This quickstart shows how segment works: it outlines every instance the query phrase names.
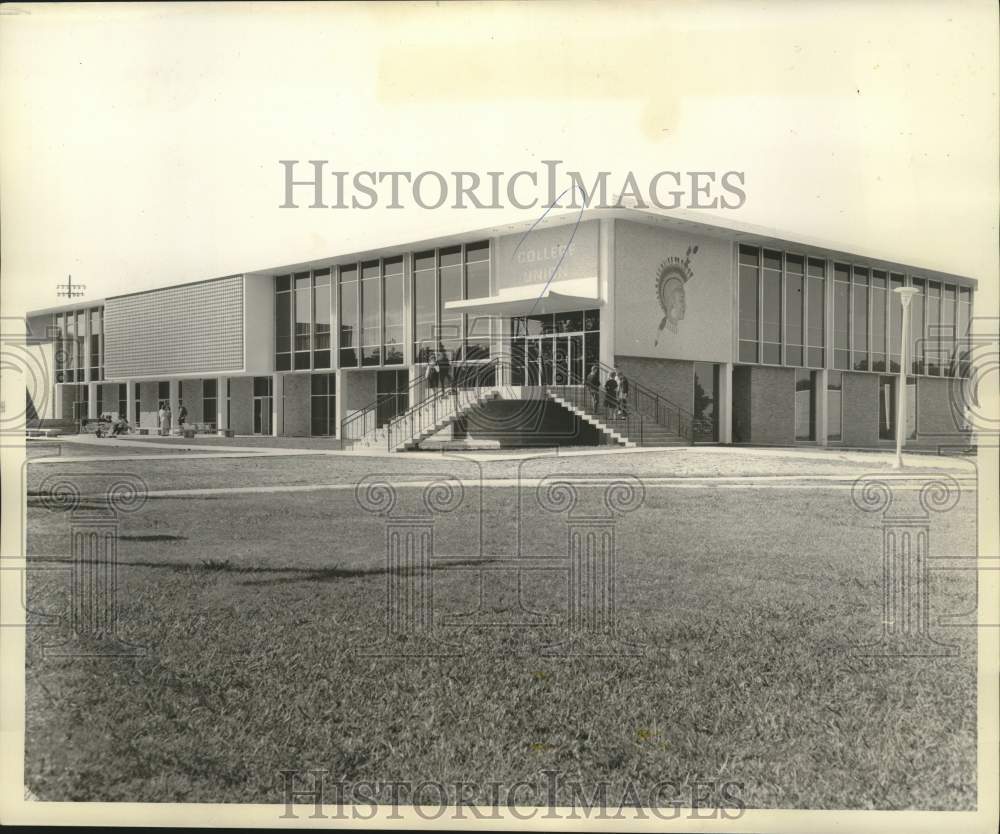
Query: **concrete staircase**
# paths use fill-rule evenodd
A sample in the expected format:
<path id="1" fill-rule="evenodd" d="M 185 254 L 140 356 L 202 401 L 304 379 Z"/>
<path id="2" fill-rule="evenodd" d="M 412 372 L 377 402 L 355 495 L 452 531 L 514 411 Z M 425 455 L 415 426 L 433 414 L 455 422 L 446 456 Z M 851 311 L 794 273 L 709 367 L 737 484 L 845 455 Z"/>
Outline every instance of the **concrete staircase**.
<path id="1" fill-rule="evenodd" d="M 459 389 L 453 393 L 443 395 L 428 403 L 417 406 L 380 431 L 385 433 L 386 443 L 394 451 L 410 451 L 418 449 L 421 442 L 428 439 L 468 414 L 472 410 L 491 400 L 500 398 L 501 394 L 497 387 L 485 388 Z M 406 431 L 407 422 L 411 420 L 418 427 L 410 433 Z"/>
<path id="2" fill-rule="evenodd" d="M 644 447 L 682 446 L 690 445 L 688 441 L 674 430 L 661 425 L 651 418 L 641 415 L 632 415 L 628 417 L 609 416 L 600 412 L 595 414 L 590 397 L 586 390 L 581 387 L 574 389 L 565 388 L 546 391 L 548 397 L 595 427 L 614 442 L 627 448 Z"/>
<path id="3" fill-rule="evenodd" d="M 627 448 L 633 448 L 638 445 L 627 437 L 627 420 L 617 420 L 601 419 L 590 413 L 590 409 L 586 409 L 572 397 L 561 396 L 550 390 L 547 394 L 549 398 L 584 421 L 592 425 L 608 437 L 611 441 Z"/>

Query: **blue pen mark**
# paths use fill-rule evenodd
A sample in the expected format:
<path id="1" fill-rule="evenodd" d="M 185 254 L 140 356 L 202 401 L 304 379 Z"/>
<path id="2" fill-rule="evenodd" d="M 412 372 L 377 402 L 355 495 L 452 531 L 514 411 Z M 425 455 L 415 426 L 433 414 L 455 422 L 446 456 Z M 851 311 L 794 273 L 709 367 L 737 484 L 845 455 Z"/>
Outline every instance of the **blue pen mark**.
<path id="1" fill-rule="evenodd" d="M 582 218 L 582 214 L 589 201 L 585 191 L 579 184 L 574 183 L 572 187 L 565 190 L 557 198 L 521 237 L 512 254 L 511 261 L 515 257 L 521 245 L 547 215 L 561 200 L 564 195 L 571 190 L 579 189 L 583 198 L 578 216 L 575 221 L 571 235 L 567 243 L 534 304 L 528 314 L 532 314 L 553 280 L 570 248 Z"/>

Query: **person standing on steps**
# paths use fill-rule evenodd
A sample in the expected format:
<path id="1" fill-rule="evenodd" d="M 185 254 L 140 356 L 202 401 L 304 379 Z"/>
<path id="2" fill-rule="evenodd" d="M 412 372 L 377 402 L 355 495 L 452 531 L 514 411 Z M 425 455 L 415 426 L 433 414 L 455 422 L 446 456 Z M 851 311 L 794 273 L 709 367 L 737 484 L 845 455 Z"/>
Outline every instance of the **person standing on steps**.
<path id="1" fill-rule="evenodd" d="M 436 391 L 438 383 L 438 373 L 435 355 L 430 357 L 425 370 L 425 380 L 427 388 L 427 397 Z"/>
<path id="2" fill-rule="evenodd" d="M 604 385 L 605 397 L 605 410 L 608 417 L 614 416 L 617 411 L 618 389 L 618 383 L 616 377 L 616 373 L 612 371 Z"/>
<path id="3" fill-rule="evenodd" d="M 626 376 L 623 372 L 618 372 L 617 376 L 618 382 L 618 412 L 621 417 L 628 417 L 628 397 L 630 389 L 630 383 Z"/>
<path id="4" fill-rule="evenodd" d="M 586 378 L 585 383 L 587 390 L 590 395 L 592 404 L 592 414 L 597 415 L 599 411 L 600 401 L 600 389 L 601 387 L 599 367 L 595 364 L 590 369 Z"/>
<path id="5" fill-rule="evenodd" d="M 438 349 L 437 360 L 438 382 L 442 392 L 453 387 L 450 358 L 442 343 L 439 342 Z"/>

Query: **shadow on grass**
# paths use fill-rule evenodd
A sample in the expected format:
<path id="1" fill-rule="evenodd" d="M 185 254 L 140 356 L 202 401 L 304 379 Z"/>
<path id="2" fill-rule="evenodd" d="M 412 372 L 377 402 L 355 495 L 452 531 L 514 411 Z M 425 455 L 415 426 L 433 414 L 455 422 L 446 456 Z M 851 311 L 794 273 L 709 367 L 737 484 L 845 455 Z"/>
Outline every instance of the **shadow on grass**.
<path id="1" fill-rule="evenodd" d="M 174 563 L 118 559 L 118 567 L 138 567 L 164 570 L 176 573 L 203 573 L 249 575 L 263 574 L 270 577 L 240 582 L 244 586 L 280 585 L 301 582 L 327 582 L 342 579 L 385 575 L 390 572 L 384 565 L 370 568 L 347 568 L 336 566 L 322 568 L 276 567 L 237 565 L 228 560 L 211 559 L 201 560 L 199 564 L 178 564 Z M 475 567 L 498 563 L 500 559 L 492 558 L 475 559 L 440 559 L 430 567 L 435 571 L 458 567 Z M 67 564 L 71 559 L 37 559 Z"/>

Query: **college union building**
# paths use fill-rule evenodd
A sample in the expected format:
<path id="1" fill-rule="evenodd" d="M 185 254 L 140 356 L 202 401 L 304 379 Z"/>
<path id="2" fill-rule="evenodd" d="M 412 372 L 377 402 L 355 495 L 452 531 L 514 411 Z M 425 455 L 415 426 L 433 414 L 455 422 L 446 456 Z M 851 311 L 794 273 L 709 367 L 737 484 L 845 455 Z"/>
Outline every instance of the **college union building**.
<path id="1" fill-rule="evenodd" d="M 413 448 L 582 445 L 664 446 L 695 443 L 888 447 L 894 443 L 901 364 L 906 366 L 908 447 L 961 447 L 970 440 L 962 401 L 969 370 L 968 335 L 976 283 L 973 279 L 779 237 L 761 229 L 626 208 L 552 214 L 534 223 L 507 225 L 33 311 L 28 318 L 29 335 L 51 365 L 51 388 L 30 393 L 29 415 L 36 425 L 78 426 L 103 414 L 121 415 L 139 433 L 156 435 L 161 403 L 177 415 L 183 401 L 189 432 L 330 438 L 346 447 Z M 901 287 L 914 287 L 904 358 Z M 627 376 L 627 392 L 607 384 L 612 372 Z"/>

